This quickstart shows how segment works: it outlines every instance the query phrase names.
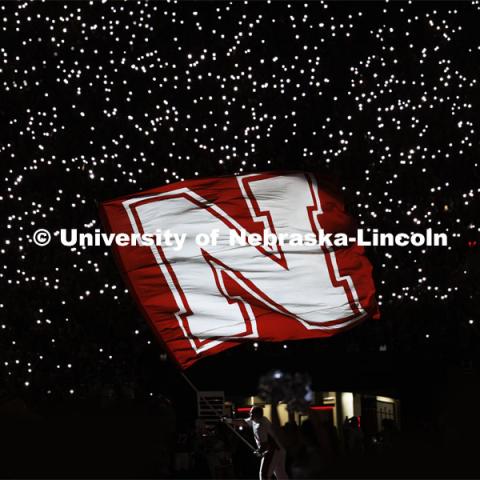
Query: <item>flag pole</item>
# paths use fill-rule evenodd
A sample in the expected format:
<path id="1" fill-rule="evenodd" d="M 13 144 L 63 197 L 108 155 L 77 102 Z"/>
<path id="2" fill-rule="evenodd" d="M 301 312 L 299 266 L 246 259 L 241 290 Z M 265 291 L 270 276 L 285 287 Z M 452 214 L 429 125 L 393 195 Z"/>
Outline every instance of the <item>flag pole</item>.
<path id="1" fill-rule="evenodd" d="M 222 423 L 225 425 L 254 452 L 257 450 L 257 449 L 228 423 Z M 185 379 L 186 383 L 192 388 L 199 398 L 199 391 L 197 388 L 183 371 L 180 371 L 181 376 Z M 208 406 L 213 411 L 214 415 L 221 419 L 215 412 L 215 409 L 206 397 L 204 399 Z"/>

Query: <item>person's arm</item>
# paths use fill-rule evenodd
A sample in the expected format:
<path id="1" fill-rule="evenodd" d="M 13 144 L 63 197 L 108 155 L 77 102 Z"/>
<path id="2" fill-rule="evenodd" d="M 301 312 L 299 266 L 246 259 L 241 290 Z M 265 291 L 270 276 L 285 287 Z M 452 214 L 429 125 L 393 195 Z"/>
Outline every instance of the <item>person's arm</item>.
<path id="1" fill-rule="evenodd" d="M 270 446 L 268 442 L 261 442 L 260 445 L 261 446 L 257 449 L 258 453 L 262 455 L 268 451 Z"/>
<path id="2" fill-rule="evenodd" d="M 221 421 L 228 424 L 235 426 L 249 427 L 248 426 L 250 425 L 243 419 L 234 419 L 227 417 L 222 417 Z"/>

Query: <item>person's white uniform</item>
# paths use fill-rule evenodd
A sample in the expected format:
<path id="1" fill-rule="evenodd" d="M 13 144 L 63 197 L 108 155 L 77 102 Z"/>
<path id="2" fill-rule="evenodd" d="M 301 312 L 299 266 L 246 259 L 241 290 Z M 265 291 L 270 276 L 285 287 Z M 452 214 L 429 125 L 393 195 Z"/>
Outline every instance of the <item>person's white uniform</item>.
<path id="1" fill-rule="evenodd" d="M 270 421 L 264 416 L 257 421 L 250 418 L 244 420 L 252 429 L 254 438 L 259 449 L 266 444 L 268 445 L 267 452 L 262 458 L 260 466 L 260 472 L 259 476 L 260 480 L 266 479 L 270 479 L 273 473 L 277 480 L 289 479 L 285 469 L 285 451 L 274 432 Z"/>

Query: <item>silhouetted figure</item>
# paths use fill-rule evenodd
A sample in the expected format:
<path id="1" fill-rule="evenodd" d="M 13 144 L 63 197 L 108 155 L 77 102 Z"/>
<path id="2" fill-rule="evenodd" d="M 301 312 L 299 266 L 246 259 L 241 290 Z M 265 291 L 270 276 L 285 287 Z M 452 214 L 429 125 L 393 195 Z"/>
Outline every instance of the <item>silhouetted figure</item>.
<path id="1" fill-rule="evenodd" d="M 257 453 L 261 458 L 259 474 L 260 480 L 269 479 L 274 475 L 277 480 L 281 480 L 288 479 L 288 475 L 285 469 L 286 452 L 278 437 L 272 424 L 263 414 L 263 407 L 255 406 L 250 409 L 250 417 L 244 420 L 240 419 L 235 420 L 225 419 L 225 420 L 237 425 L 245 425 L 251 428 L 258 448 Z M 280 425 L 276 425 L 278 432 Z M 272 414 L 275 407 L 272 407 Z"/>

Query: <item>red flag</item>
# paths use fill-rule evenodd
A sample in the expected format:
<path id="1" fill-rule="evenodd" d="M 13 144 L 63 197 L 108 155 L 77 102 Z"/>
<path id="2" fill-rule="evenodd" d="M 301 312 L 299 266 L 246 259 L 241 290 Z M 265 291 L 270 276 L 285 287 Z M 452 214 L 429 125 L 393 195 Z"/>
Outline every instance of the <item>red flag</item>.
<path id="1" fill-rule="evenodd" d="M 144 315 L 173 358 L 184 368 L 205 357 L 248 341 L 285 341 L 329 336 L 352 327 L 369 316 L 378 317 L 371 267 L 362 247 L 354 243 L 329 245 L 326 240 L 343 233 L 346 238 L 356 235 L 355 224 L 334 194 L 313 174 L 296 172 L 266 173 L 185 181 L 102 203 L 101 211 L 106 227 L 113 233 L 143 235 L 143 245 L 113 246 L 122 272 Z"/>

